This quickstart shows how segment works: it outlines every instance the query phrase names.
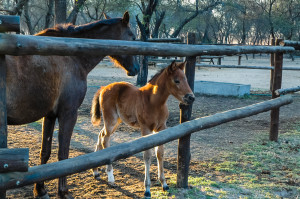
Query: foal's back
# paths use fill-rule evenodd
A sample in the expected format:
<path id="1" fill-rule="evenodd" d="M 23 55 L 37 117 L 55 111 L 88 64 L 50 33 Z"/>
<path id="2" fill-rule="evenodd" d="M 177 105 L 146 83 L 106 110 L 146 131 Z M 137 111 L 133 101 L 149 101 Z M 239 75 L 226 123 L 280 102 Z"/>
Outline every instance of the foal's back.
<path id="1" fill-rule="evenodd" d="M 115 120 L 119 118 L 125 123 L 131 126 L 135 127 L 139 127 L 137 117 L 137 111 L 140 107 L 141 100 L 141 93 L 139 89 L 133 85 L 127 82 L 116 82 L 106 86 L 101 89 L 100 98 L 100 103 L 103 115 L 105 121 Z"/>

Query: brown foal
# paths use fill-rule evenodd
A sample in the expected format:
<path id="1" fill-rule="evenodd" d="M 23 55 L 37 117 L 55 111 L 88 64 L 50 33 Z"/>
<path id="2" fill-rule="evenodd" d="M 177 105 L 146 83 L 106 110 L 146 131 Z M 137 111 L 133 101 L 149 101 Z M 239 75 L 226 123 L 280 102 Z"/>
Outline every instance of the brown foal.
<path id="1" fill-rule="evenodd" d="M 172 95 L 184 104 L 189 104 L 193 102 L 195 98 L 193 92 L 189 86 L 183 70 L 186 64 L 187 63 L 173 63 L 155 75 L 144 87 L 138 88 L 127 82 L 117 82 L 109 85 L 98 90 L 94 97 L 91 111 L 92 117 L 92 123 L 99 126 L 102 112 L 104 123 L 104 128 L 100 131 L 95 151 L 97 151 L 110 146 L 110 137 L 122 121 L 130 126 L 140 128 L 142 136 L 145 136 L 166 129 L 166 122 L 169 114 L 166 102 L 169 96 Z M 163 157 L 164 149 L 162 144 L 161 146 L 155 147 L 156 156 L 158 161 L 158 176 L 164 190 L 168 190 L 169 188 L 166 182 L 163 169 Z M 151 149 L 144 152 L 145 170 L 145 197 L 151 197 L 150 188 L 150 173 Z M 114 183 L 113 168 L 111 164 L 107 166 L 106 171 L 108 175 L 108 183 Z M 94 167 L 93 174 L 98 181 L 100 179 L 98 169 Z"/>

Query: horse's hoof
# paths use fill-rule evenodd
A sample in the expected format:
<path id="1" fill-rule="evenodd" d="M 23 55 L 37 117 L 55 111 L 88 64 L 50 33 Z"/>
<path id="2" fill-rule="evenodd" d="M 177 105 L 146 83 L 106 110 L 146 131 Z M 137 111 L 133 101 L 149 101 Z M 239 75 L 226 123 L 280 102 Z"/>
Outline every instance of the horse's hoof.
<path id="1" fill-rule="evenodd" d="M 42 196 L 36 196 L 35 199 L 50 199 L 49 195 L 48 194 L 47 192 L 46 194 L 45 194 Z"/>
<path id="2" fill-rule="evenodd" d="M 146 198 L 151 198 L 151 194 L 150 191 L 145 191 L 144 196 Z"/>
<path id="3" fill-rule="evenodd" d="M 168 185 L 164 185 L 166 186 L 163 186 L 163 191 L 168 191 L 169 190 L 169 186 Z"/>

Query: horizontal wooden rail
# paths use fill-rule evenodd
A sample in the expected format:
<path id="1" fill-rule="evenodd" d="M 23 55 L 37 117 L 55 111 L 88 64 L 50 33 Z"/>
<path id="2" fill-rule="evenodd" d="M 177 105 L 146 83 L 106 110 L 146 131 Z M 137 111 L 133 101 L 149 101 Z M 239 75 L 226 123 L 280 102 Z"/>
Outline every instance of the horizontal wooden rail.
<path id="1" fill-rule="evenodd" d="M 285 40 L 283 41 L 282 41 L 279 43 L 281 47 L 282 46 L 289 46 L 293 47 L 297 50 L 300 50 L 300 41 Z"/>
<path id="2" fill-rule="evenodd" d="M 152 39 L 148 39 L 147 42 L 159 42 L 170 43 L 175 42 L 173 43 L 177 42 L 175 43 L 182 42 L 183 42 L 181 38 L 150 38 Z"/>
<path id="3" fill-rule="evenodd" d="M 20 16 L 14 16 L 0 15 L 0 32 L 20 32 Z"/>
<path id="4" fill-rule="evenodd" d="M 292 102 L 292 97 L 288 95 L 248 106 L 239 108 L 205 117 L 196 119 L 167 129 L 158 133 L 140 138 L 133 141 L 120 144 L 95 152 L 69 159 L 52 163 L 31 167 L 28 172 L 16 172 L 0 174 L 0 190 L 6 190 L 14 188 L 17 188 L 37 182 L 48 180 L 76 173 L 102 165 L 109 164 L 120 159 L 126 158 L 137 153 L 171 141 L 183 137 L 200 130 L 210 128 L 224 123 L 243 118 L 274 109 L 290 103 Z"/>
<path id="5" fill-rule="evenodd" d="M 183 60 L 181 59 L 151 59 L 150 57 L 149 62 L 154 62 L 167 63 L 165 62 L 170 63 L 173 61 L 179 62 L 183 62 Z"/>
<path id="6" fill-rule="evenodd" d="M 215 68 L 232 68 L 249 69 L 260 69 L 269 70 L 274 69 L 273 67 L 269 66 L 254 66 L 238 65 L 218 65 L 202 64 L 196 64 L 196 67 L 200 67 Z M 281 69 L 286 70 L 300 70 L 300 67 L 284 67 Z"/>
<path id="7" fill-rule="evenodd" d="M 164 56 L 178 56 L 183 57 L 190 56 L 213 55 L 231 55 L 247 53 L 273 53 L 280 52 L 285 53 L 294 51 L 294 47 L 268 46 L 226 46 L 204 45 L 171 44 L 146 42 L 132 41 L 108 40 L 104 40 L 69 38 L 49 37 L 22 35 L 0 34 L 0 54 L 17 55 L 32 55 L 36 54 L 41 55 L 55 55 L 66 56 L 87 55 L 91 56 L 108 55 L 141 55 Z"/>
<path id="8" fill-rule="evenodd" d="M 300 91 L 300 86 L 296 87 L 295 87 L 283 89 L 279 89 L 275 91 L 275 94 L 278 96 L 290 93 L 292 93 Z"/>

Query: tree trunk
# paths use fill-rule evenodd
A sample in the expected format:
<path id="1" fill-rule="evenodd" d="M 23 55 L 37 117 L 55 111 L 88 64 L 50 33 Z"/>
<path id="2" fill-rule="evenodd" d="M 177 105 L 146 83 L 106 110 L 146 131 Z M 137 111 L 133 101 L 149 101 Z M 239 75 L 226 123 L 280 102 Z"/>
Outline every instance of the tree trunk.
<path id="1" fill-rule="evenodd" d="M 54 1 L 55 0 L 49 0 L 48 5 L 48 9 L 45 19 L 45 25 L 44 27 L 45 29 L 50 27 L 51 19 L 54 15 L 53 13 Z"/>
<path id="2" fill-rule="evenodd" d="M 68 23 L 70 23 L 75 24 L 76 22 L 77 16 L 80 9 L 84 4 L 86 0 L 75 0 L 75 4 L 73 9 L 68 18 L 66 21 Z"/>
<path id="3" fill-rule="evenodd" d="M 55 0 L 55 24 L 59 24 L 66 23 L 66 0 Z"/>

